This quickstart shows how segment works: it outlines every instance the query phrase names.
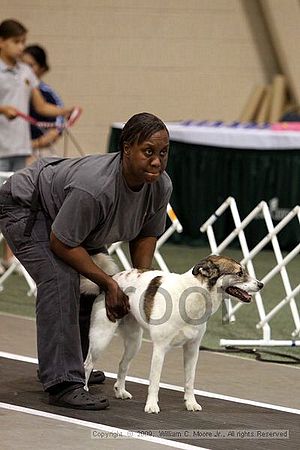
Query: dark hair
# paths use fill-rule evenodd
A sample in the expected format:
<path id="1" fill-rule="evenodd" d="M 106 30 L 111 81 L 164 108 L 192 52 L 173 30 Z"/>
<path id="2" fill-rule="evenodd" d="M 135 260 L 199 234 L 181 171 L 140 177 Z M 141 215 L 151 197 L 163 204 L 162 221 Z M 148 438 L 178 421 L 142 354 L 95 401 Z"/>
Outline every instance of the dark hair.
<path id="1" fill-rule="evenodd" d="M 25 48 L 23 53 L 25 53 L 31 55 L 38 65 L 46 71 L 50 70 L 49 69 L 49 66 L 47 60 L 47 54 L 46 52 L 41 46 L 37 45 L 30 45 Z"/>
<path id="2" fill-rule="evenodd" d="M 0 38 L 7 39 L 14 37 L 18 37 L 26 34 L 27 30 L 21 23 L 16 21 L 12 19 L 7 19 L 9 20 L 4 20 L 0 25 Z"/>
<path id="3" fill-rule="evenodd" d="M 169 136 L 168 130 L 166 126 L 163 121 L 156 116 L 150 113 L 145 112 L 136 114 L 129 119 L 125 125 L 122 131 L 119 142 L 119 150 L 121 153 L 121 157 L 123 156 L 124 144 L 126 143 L 132 145 L 135 143 L 139 144 L 143 142 L 155 133 L 159 131 L 165 130 Z"/>

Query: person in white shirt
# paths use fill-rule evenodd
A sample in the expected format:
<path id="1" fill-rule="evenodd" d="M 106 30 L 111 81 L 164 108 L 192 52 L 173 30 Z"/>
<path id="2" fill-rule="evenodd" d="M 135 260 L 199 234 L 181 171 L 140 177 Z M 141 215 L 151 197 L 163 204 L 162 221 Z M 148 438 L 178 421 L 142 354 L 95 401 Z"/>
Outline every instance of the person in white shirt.
<path id="1" fill-rule="evenodd" d="M 18 110 L 28 115 L 30 100 L 31 100 L 37 112 L 43 115 L 54 117 L 59 116 L 69 116 L 73 108 L 62 108 L 46 102 L 39 89 L 39 81 L 32 71 L 29 66 L 21 62 L 20 59 L 25 47 L 27 33 L 27 29 L 19 22 L 11 18 L 0 23 L 0 171 L 5 172 L 14 172 L 24 167 L 28 156 L 32 154 L 32 150 L 29 124 L 18 116 Z M 13 256 L 9 248 L 5 246 L 2 264 L 6 269 L 13 262 Z"/>

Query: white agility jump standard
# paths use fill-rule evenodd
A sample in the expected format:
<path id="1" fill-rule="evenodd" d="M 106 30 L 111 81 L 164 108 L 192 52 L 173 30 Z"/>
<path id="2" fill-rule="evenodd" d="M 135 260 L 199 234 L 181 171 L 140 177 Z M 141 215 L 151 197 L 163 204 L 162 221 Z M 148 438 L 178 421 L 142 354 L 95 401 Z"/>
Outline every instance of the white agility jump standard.
<path id="1" fill-rule="evenodd" d="M 263 335 L 263 339 L 238 339 L 234 340 L 220 339 L 220 345 L 225 346 L 235 345 L 256 346 L 300 346 L 300 340 L 295 340 L 300 334 L 300 320 L 298 308 L 295 298 L 300 292 L 300 283 L 292 290 L 286 267 L 289 262 L 299 254 L 300 250 L 300 242 L 283 258 L 279 243 L 277 238 L 277 234 L 288 225 L 291 220 L 297 218 L 300 227 L 300 205 L 296 206 L 274 227 L 269 207 L 265 201 L 261 202 L 241 221 L 235 199 L 230 196 L 200 228 L 201 233 L 206 232 L 212 253 L 217 254 L 221 254 L 234 239 L 238 238 L 243 256 L 241 263 L 245 265 L 250 275 L 256 277 L 252 259 L 271 241 L 275 258 L 277 263 L 261 280 L 265 285 L 271 281 L 274 276 L 280 273 L 286 296 L 270 311 L 266 314 L 261 292 L 255 293 L 255 299 L 260 321 L 256 324 L 256 328 L 262 330 Z M 275 340 L 271 338 L 271 330 L 270 321 L 285 305 L 289 305 L 293 320 L 296 328 L 291 333 L 291 339 L 285 340 Z M 268 233 L 250 252 L 244 232 L 244 230 L 258 215 L 264 218 Z M 216 242 L 213 225 L 222 215 L 229 208 L 234 222 L 235 228 L 219 245 Z M 235 320 L 234 314 L 243 304 L 238 302 L 233 308 L 230 300 L 226 298 L 226 302 L 227 313 L 223 319 L 233 321 Z"/>
<path id="2" fill-rule="evenodd" d="M 171 224 L 157 241 L 154 258 L 162 271 L 170 272 L 168 267 L 161 254 L 159 250 L 165 242 L 169 239 L 171 235 L 175 232 L 182 233 L 183 229 L 173 209 L 169 203 L 167 209 L 167 213 L 170 220 L 171 220 Z M 132 267 L 126 256 L 122 248 L 122 242 L 118 242 L 111 245 L 108 249 L 109 255 L 116 253 L 119 259 L 125 270 L 128 270 Z"/>

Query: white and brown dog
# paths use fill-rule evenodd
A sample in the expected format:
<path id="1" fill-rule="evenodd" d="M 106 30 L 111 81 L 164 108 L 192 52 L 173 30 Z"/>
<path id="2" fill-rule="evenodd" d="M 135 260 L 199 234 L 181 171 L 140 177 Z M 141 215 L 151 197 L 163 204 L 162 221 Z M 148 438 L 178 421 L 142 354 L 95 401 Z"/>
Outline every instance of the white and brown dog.
<path id="1" fill-rule="evenodd" d="M 85 375 L 88 380 L 94 364 L 111 340 L 117 327 L 124 340 L 124 353 L 119 365 L 118 377 L 114 386 L 115 396 L 121 399 L 129 399 L 133 397 L 125 388 L 125 378 L 131 361 L 138 351 L 141 344 L 143 329 L 148 330 L 153 344 L 153 349 L 147 401 L 144 410 L 149 413 L 159 413 L 158 399 L 159 383 L 165 355 L 168 350 L 175 346 L 182 346 L 184 353 L 184 369 L 185 375 L 184 398 L 186 409 L 190 411 L 198 411 L 202 408 L 197 402 L 194 395 L 194 379 L 200 344 L 206 329 L 206 323 L 210 316 L 216 312 L 226 294 L 247 303 L 251 301 L 251 294 L 257 292 L 263 287 L 262 283 L 255 279 L 250 277 L 246 270 L 235 260 L 222 256 L 208 256 L 184 274 L 167 273 L 157 270 L 142 271 L 135 269 L 124 271 L 113 276 L 122 290 L 129 296 L 130 308 L 130 313 L 122 319 L 114 323 L 107 319 L 103 294 L 99 295 L 95 300 L 92 312 L 89 338 L 90 344 L 88 355 L 85 362 Z M 102 255 L 100 263 L 96 260 L 103 270 L 113 271 L 112 260 Z M 85 290 L 91 291 L 86 285 Z"/>

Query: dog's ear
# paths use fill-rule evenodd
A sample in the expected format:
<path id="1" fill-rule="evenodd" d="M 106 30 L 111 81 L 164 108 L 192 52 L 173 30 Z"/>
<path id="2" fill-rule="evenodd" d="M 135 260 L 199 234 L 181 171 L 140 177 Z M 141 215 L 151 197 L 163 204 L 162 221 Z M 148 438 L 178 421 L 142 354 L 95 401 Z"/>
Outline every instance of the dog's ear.
<path id="1" fill-rule="evenodd" d="M 218 266 L 213 263 L 209 258 L 205 258 L 193 267 L 192 274 L 195 276 L 199 275 L 199 274 L 207 278 L 212 279 L 216 279 L 220 276 L 220 272 Z"/>

